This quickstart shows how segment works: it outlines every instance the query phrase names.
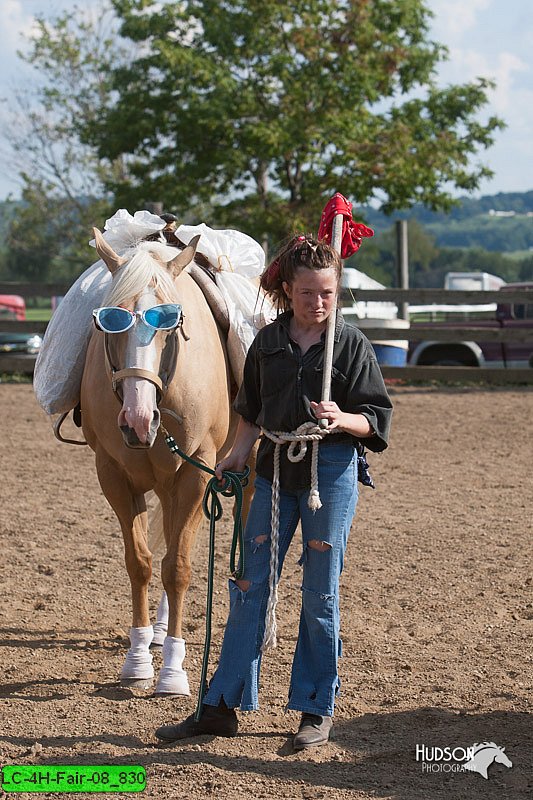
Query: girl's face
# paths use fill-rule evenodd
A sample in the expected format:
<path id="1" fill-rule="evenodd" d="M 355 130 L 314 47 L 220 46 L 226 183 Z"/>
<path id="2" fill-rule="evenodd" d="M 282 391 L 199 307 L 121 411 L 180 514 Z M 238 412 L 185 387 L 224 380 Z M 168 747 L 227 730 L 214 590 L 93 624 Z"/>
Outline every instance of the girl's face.
<path id="1" fill-rule="evenodd" d="M 290 301 L 295 321 L 304 327 L 319 325 L 324 322 L 335 307 L 338 287 L 337 273 L 334 267 L 315 271 L 301 266 L 296 272 L 292 283 L 283 282 L 283 288 Z"/>

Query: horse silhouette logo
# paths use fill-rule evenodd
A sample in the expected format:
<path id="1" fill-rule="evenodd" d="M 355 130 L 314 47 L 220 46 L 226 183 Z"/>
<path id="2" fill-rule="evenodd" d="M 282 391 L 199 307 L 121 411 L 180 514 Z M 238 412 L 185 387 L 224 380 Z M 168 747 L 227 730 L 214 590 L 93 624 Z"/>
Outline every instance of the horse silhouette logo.
<path id="1" fill-rule="evenodd" d="M 494 742 L 484 742 L 480 743 L 475 743 L 470 749 L 473 754 L 469 761 L 463 765 L 463 769 L 479 773 L 483 778 L 488 779 L 488 767 L 494 762 L 502 764 L 508 768 L 512 767 L 512 763 L 505 753 L 505 748 L 497 746 Z"/>

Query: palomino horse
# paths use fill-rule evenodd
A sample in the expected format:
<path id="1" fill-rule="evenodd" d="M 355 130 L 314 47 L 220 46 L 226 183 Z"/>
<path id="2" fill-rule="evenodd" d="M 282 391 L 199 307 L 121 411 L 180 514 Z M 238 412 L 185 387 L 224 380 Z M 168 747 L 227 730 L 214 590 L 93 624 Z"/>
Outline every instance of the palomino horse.
<path id="1" fill-rule="evenodd" d="M 149 619 L 148 590 L 153 560 L 147 542 L 147 513 L 145 494 L 154 489 L 161 506 L 166 549 L 162 564 L 162 579 L 169 603 L 168 632 L 163 644 L 163 664 L 156 687 L 156 694 L 189 694 L 188 679 L 183 667 L 185 648 L 182 632 L 183 600 L 191 578 L 190 553 L 202 513 L 201 502 L 209 475 L 175 456 L 169 450 L 160 429 L 161 413 L 166 427 L 184 452 L 211 467 L 226 453 L 232 438 L 234 417 L 230 402 L 231 378 L 223 338 L 200 288 L 184 269 L 194 259 L 198 236 L 182 252 L 156 242 L 143 242 L 120 258 L 95 228 L 96 250 L 113 275 L 112 287 L 102 310 L 95 312 L 96 327 L 88 349 L 81 390 L 82 426 L 87 441 L 95 452 L 98 477 L 103 493 L 116 513 L 122 529 L 126 565 L 131 584 L 132 612 L 131 644 L 121 675 L 123 680 L 145 688 L 151 684 L 154 674 L 149 647 L 154 633 Z"/>

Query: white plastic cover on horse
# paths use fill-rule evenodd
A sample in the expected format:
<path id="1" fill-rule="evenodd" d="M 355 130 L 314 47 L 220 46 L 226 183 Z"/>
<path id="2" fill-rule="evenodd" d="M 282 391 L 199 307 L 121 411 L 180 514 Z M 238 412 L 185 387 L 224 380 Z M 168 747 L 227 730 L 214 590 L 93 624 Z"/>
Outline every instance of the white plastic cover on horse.
<path id="1" fill-rule="evenodd" d="M 102 304 L 111 287 L 112 276 L 105 264 L 99 260 L 86 270 L 75 282 L 61 301 L 48 325 L 35 366 L 33 384 L 36 397 L 40 405 L 47 414 L 52 415 L 69 411 L 78 403 L 87 347 L 92 331 L 92 311 Z M 217 231 L 203 224 L 196 226 L 181 226 L 176 233 L 186 245 L 194 235 L 201 234 L 198 250 L 206 256 L 216 272 L 216 281 L 226 300 L 230 318 L 230 331 L 228 335 L 228 356 L 236 379 L 240 384 L 246 353 L 258 329 L 274 318 L 273 310 L 268 300 L 258 299 L 258 288 L 252 281 L 260 275 L 264 266 L 264 253 L 259 244 L 249 236 L 233 230 Z M 122 255 L 147 237 L 164 229 L 165 223 L 161 218 L 146 211 L 137 211 L 133 216 L 123 208 L 105 222 L 103 237 L 113 248 L 118 255 Z"/>
<path id="2" fill-rule="evenodd" d="M 99 260 L 86 270 L 74 283 L 60 302 L 47 327 L 34 369 L 33 386 L 37 400 L 45 412 L 50 415 L 66 412 L 75 407 L 79 399 L 86 352 L 92 331 L 92 311 L 100 306 L 111 287 L 112 276 L 105 264 Z M 137 211 L 133 217 L 124 209 L 120 209 L 115 215 L 106 221 L 103 236 L 119 255 L 149 235 L 163 229 L 166 224 L 161 218 L 146 211 Z M 94 248 L 95 244 L 93 239 L 90 243 Z"/>
<path id="3" fill-rule="evenodd" d="M 79 277 L 60 302 L 47 327 L 34 369 L 33 384 L 34 392 L 39 404 L 47 414 L 51 415 L 65 412 L 75 407 L 79 400 L 81 383 L 85 360 L 85 355 L 91 333 L 92 310 L 100 305 L 110 287 L 111 274 L 103 261 L 98 261 Z"/>
<path id="4" fill-rule="evenodd" d="M 262 247 L 252 238 L 236 230 L 215 230 L 202 223 L 195 226 L 181 225 L 176 231 L 177 237 L 187 245 L 194 236 L 201 234 L 197 250 L 205 256 L 216 271 L 216 282 L 227 304 L 230 322 L 227 342 L 229 359 L 235 379 L 239 385 L 242 381 L 244 362 L 249 348 L 259 329 L 275 318 L 275 312 L 271 303 L 258 289 L 258 279 L 264 269 L 265 255 Z"/>

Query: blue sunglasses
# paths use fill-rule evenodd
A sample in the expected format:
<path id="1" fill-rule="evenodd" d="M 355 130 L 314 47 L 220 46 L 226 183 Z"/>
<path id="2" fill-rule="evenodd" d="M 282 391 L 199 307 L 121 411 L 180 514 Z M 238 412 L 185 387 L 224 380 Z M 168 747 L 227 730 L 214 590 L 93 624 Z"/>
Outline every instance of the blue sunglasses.
<path id="1" fill-rule="evenodd" d="M 174 303 L 168 303 L 154 306 L 141 312 L 132 311 L 119 307 L 102 307 L 93 310 L 93 317 L 98 328 L 107 333 L 123 333 L 130 329 L 135 323 L 137 316 L 150 328 L 157 330 L 171 330 L 176 328 L 180 323 L 182 315 L 182 306 Z"/>

